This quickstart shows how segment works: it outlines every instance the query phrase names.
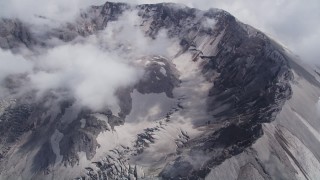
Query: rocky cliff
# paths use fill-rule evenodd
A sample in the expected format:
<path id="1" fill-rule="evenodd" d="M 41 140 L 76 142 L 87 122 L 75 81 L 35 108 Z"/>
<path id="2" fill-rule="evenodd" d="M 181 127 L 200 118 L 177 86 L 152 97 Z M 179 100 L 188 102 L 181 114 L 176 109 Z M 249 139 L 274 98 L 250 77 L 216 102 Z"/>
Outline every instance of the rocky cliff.
<path id="1" fill-rule="evenodd" d="M 59 99 L 55 93 L 49 92 L 40 100 L 36 100 L 36 92 L 29 92 L 14 98 L 2 99 L 0 105 L 0 179 L 73 179 L 215 179 L 317 179 L 320 155 L 317 149 L 320 145 L 318 136 L 320 124 L 316 109 L 316 103 L 320 94 L 320 78 L 313 69 L 305 66 L 288 51 L 261 32 L 248 25 L 242 23 L 225 11 L 217 9 L 203 11 L 176 4 L 131 5 L 107 2 L 103 5 L 92 7 L 82 13 L 75 21 L 48 30 L 40 35 L 32 31 L 30 26 L 18 20 L 2 19 L 0 23 L 0 47 L 19 54 L 22 48 L 26 48 L 32 52 L 37 52 L 39 48 L 48 49 L 55 47 L 50 40 L 57 39 L 65 43 L 72 43 L 80 38 L 85 39 L 104 30 L 126 13 L 135 13 L 138 18 L 137 28 L 148 38 L 156 39 L 163 30 L 176 46 L 170 47 L 173 56 L 164 56 L 155 52 L 136 59 L 132 57 L 132 63 L 140 65 L 144 70 L 143 77 L 133 85 L 118 89 L 116 95 L 118 99 L 119 111 L 106 108 L 98 111 L 77 106 L 74 98 Z M 21 76 L 6 78 L 5 85 L 13 94 L 16 87 L 21 87 Z"/>

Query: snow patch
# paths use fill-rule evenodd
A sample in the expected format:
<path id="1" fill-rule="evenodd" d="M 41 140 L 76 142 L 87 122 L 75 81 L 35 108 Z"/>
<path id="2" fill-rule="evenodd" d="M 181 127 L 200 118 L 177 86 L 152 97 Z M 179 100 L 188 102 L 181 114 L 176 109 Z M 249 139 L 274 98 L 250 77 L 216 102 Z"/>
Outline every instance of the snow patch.
<path id="1" fill-rule="evenodd" d="M 180 73 L 180 79 L 182 82 L 179 87 L 175 88 L 173 92 L 175 97 L 182 97 L 181 104 L 182 108 L 179 115 L 190 121 L 192 121 L 197 124 L 201 124 L 211 118 L 208 114 L 206 110 L 207 105 L 206 102 L 209 90 L 212 86 L 212 83 L 207 81 L 203 76 L 200 71 L 201 68 L 199 68 L 200 65 L 198 61 L 196 62 L 192 61 L 192 54 L 183 54 L 177 58 L 173 59 L 173 62 L 176 66 Z"/>
<path id="2" fill-rule="evenodd" d="M 316 157 L 314 155 L 300 140 L 284 128 L 281 128 L 281 130 L 282 134 L 287 141 L 287 145 L 289 150 L 292 154 L 293 156 L 303 168 L 304 170 L 307 174 L 310 179 L 318 179 L 320 176 L 320 164 Z M 291 161 L 292 165 L 294 165 L 294 166 L 298 172 L 300 172 L 297 176 L 297 178 L 303 179 L 301 177 L 301 173 L 302 174 L 299 168 L 297 168 L 296 163 L 289 155 L 288 157 Z"/>
<path id="3" fill-rule="evenodd" d="M 302 117 L 296 112 L 294 112 L 295 114 L 301 121 L 309 130 L 311 133 L 312 134 L 313 134 L 316 139 L 320 142 L 320 135 L 319 131 L 316 130 L 313 126 L 309 124 L 309 122 Z"/>
<path id="4" fill-rule="evenodd" d="M 317 106 L 317 109 L 318 115 L 320 118 L 320 96 L 319 99 L 316 106 Z"/>
<path id="5" fill-rule="evenodd" d="M 99 134 L 97 138 L 97 141 L 100 145 L 101 146 L 97 149 L 96 154 L 93 160 L 98 160 L 110 150 L 114 149 L 120 146 L 131 147 L 133 146 L 133 143 L 136 138 L 136 135 L 142 132 L 146 128 L 154 126 L 154 122 L 143 121 L 145 122 L 137 122 L 129 123 L 131 122 L 126 123 L 123 125 L 114 127 L 114 131 L 106 131 Z"/>
<path id="6" fill-rule="evenodd" d="M 156 63 L 162 66 L 163 66 L 167 65 L 163 62 L 156 61 L 158 62 Z"/>
<path id="7" fill-rule="evenodd" d="M 161 66 L 160 71 L 164 76 L 167 76 L 167 73 L 164 67 L 162 67 Z"/>
<path id="8" fill-rule="evenodd" d="M 2 99 L 4 100 L 0 100 L 0 117 L 2 115 L 7 108 L 15 104 L 16 101 L 14 99 L 10 100 L 8 100 Z M 0 121 L 1 123 L 1 119 Z"/>
<path id="9" fill-rule="evenodd" d="M 127 116 L 126 121 L 126 123 L 131 122 L 151 121 L 155 121 L 160 119 L 162 118 L 174 107 L 175 103 L 175 99 L 168 98 L 165 93 L 158 93 L 142 94 L 135 90 L 134 90 L 132 94 L 132 108 L 131 113 Z"/>
<path id="10" fill-rule="evenodd" d="M 82 119 L 80 120 L 81 126 L 81 128 L 85 128 L 86 123 L 86 119 Z"/>
<path id="11" fill-rule="evenodd" d="M 181 139 L 183 133 L 188 135 L 191 139 L 194 138 L 203 132 L 193 127 L 192 123 L 180 121 L 176 119 L 174 119 L 163 126 L 162 126 L 160 130 L 153 133 L 152 137 L 155 138 L 155 142 L 149 145 L 149 147 L 145 149 L 142 153 L 137 156 L 132 158 L 131 161 L 132 164 L 138 164 L 149 177 L 153 175 L 156 177 L 169 161 L 174 159 L 177 151 L 178 146 L 177 142 L 180 140 L 181 142 L 185 142 L 185 140 Z"/>

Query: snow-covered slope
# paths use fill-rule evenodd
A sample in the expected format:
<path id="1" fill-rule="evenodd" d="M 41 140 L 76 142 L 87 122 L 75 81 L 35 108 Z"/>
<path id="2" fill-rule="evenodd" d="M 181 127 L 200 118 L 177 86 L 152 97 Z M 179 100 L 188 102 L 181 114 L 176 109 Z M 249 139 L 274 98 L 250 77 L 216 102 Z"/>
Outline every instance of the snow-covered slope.
<path id="1" fill-rule="evenodd" d="M 64 87 L 46 89 L 43 96 L 39 96 L 36 89 L 26 89 L 33 76 L 28 75 L 29 71 L 6 77 L 3 81 L 3 88 L 9 91 L 9 95 L 0 100 L 0 179 L 196 179 L 317 179 L 320 175 L 320 101 L 320 70 L 303 64 L 289 52 L 259 31 L 238 21 L 230 14 L 222 10 L 214 9 L 203 11 L 176 4 L 131 5 L 108 2 L 101 6 L 94 6 L 83 12 L 75 21 L 39 33 L 34 31 L 32 25 L 16 20 L 4 19 L 0 21 L 0 42 L 1 52 L 6 50 L 32 61 L 44 52 L 71 44 L 71 50 L 79 44 L 93 43 L 111 55 L 118 54 L 118 61 L 124 62 L 137 70 L 137 80 L 124 86 L 118 86 L 114 94 L 116 104 L 100 109 L 93 109 L 77 102 L 77 96 L 60 95 L 65 91 Z M 105 88 L 102 83 L 109 84 L 107 80 L 100 83 L 92 83 L 99 88 Z M 41 66 L 36 66 L 33 71 L 41 71 Z M 105 73 L 103 69 L 94 76 Z M 80 70 L 85 71 L 94 65 Z M 71 61 L 70 67 L 77 62 Z"/>

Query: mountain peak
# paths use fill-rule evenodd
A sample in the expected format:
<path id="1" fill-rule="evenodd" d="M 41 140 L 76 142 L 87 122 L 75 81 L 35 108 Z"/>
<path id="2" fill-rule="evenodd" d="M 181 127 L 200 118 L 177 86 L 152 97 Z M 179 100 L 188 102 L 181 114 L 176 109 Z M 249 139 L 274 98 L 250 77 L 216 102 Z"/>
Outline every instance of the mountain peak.
<path id="1" fill-rule="evenodd" d="M 249 179 L 268 179 L 279 176 L 274 172 L 284 172 L 279 179 L 296 179 L 298 175 L 306 178 L 315 177 L 320 165 L 318 155 L 320 144 L 306 138 L 318 136 L 311 125 L 320 126 L 316 120 L 316 110 L 311 108 L 320 96 L 318 77 L 303 66 L 278 44 L 256 29 L 240 22 L 228 12 L 212 8 L 206 11 L 172 3 L 132 5 L 121 3 L 107 2 L 100 6 L 92 6 L 73 21 L 53 28 L 48 27 L 39 33 L 32 25 L 25 26 L 23 22 L 8 19 L 0 21 L 0 54 L 7 62 L 9 71 L 1 81 L 1 92 L 5 92 L 7 96 L 1 96 L 0 107 L 0 179 L 17 179 L 21 177 L 27 179 L 144 179 Z M 10 68 L 21 63 L 30 68 Z"/>

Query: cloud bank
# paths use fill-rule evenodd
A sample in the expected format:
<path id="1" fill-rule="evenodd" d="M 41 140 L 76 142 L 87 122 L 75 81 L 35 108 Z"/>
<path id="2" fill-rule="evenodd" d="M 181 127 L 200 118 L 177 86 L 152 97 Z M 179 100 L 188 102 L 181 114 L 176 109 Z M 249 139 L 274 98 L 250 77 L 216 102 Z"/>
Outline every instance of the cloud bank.
<path id="1" fill-rule="evenodd" d="M 116 54 L 104 51 L 91 44 L 77 44 L 73 45 L 63 45 L 49 50 L 47 54 L 40 56 L 35 65 L 37 69 L 41 69 L 29 75 L 31 87 L 37 89 L 40 95 L 53 89 L 56 93 L 60 91 L 70 93 L 77 101 L 77 103 L 95 110 L 98 110 L 104 107 L 113 105 L 117 103 L 117 98 L 113 95 L 118 88 L 131 85 L 139 78 L 140 74 L 138 70 L 133 67 L 128 65 L 121 57 Z"/>
<path id="2" fill-rule="evenodd" d="M 6 98 L 9 96 L 16 98 L 22 96 L 26 93 L 36 91 L 36 96 L 39 101 L 49 93 L 53 94 L 59 99 L 75 99 L 77 104 L 83 107 L 89 108 L 93 110 L 100 110 L 107 107 L 114 107 L 117 103 L 117 98 L 114 94 L 118 88 L 129 86 L 134 84 L 142 75 L 142 70 L 129 64 L 128 61 L 116 53 L 112 53 L 100 48 L 97 44 L 86 42 L 87 43 L 64 44 L 48 50 L 46 53 L 29 58 L 14 54 L 8 51 L 0 50 L 0 84 L 0 98 Z M 19 87 L 14 89 L 14 94 L 12 94 L 12 89 L 6 81 L 9 76 L 16 76 L 20 83 Z"/>
<path id="3" fill-rule="evenodd" d="M 45 49 L 39 48 L 36 52 L 41 54 L 29 53 L 23 55 L 17 54 L 13 54 L 9 51 L 0 50 L 0 96 L 3 98 L 8 96 L 19 97 L 29 92 L 36 92 L 36 97 L 40 100 L 49 93 L 53 94 L 60 99 L 74 99 L 80 107 L 86 107 L 96 111 L 106 108 L 114 108 L 118 103 L 118 99 L 115 95 L 116 91 L 120 88 L 134 85 L 143 75 L 143 67 L 134 62 L 143 56 L 156 54 L 158 55 L 169 56 L 169 47 L 171 42 L 166 36 L 166 32 L 162 31 L 157 38 L 153 39 L 145 36 L 140 27 L 141 20 L 135 11 L 131 11 L 123 14 L 118 21 L 110 23 L 106 29 L 95 34 L 85 37 L 79 37 L 71 42 L 65 42 L 50 40 L 50 42 L 56 42 L 53 48 Z M 8 87 L 7 82 L 9 76 L 19 79 L 20 87 L 15 88 L 14 93 L 12 93 L 12 88 Z"/>

